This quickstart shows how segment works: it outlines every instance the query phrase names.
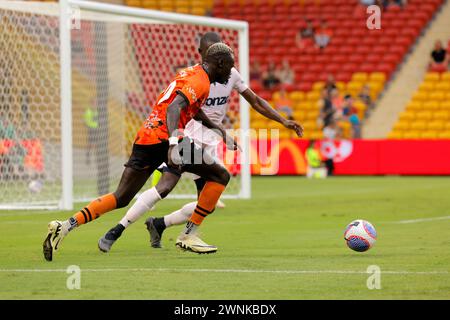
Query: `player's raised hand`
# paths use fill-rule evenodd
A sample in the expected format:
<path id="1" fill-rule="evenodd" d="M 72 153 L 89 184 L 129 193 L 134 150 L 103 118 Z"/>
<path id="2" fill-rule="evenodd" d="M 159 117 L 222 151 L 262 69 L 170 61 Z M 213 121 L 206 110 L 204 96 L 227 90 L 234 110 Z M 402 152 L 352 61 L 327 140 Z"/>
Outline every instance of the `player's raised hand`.
<path id="1" fill-rule="evenodd" d="M 303 126 L 295 121 L 291 120 L 286 120 L 284 124 L 283 125 L 287 128 L 295 131 L 298 137 L 302 137 L 303 135 Z"/>
<path id="2" fill-rule="evenodd" d="M 226 145 L 228 150 L 229 150 L 238 151 L 236 150 L 242 151 L 242 149 L 234 137 L 232 137 L 225 133 L 224 137 L 224 141 Z"/>

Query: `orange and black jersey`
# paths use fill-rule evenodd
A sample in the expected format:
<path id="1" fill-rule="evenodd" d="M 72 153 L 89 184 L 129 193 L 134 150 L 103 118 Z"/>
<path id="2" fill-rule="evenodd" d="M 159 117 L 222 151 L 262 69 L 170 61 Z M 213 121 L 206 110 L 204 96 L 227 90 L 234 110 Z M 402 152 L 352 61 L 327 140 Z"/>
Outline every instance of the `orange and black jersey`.
<path id="1" fill-rule="evenodd" d="M 152 111 L 138 132 L 135 140 L 135 144 L 146 145 L 159 143 L 168 140 L 170 134 L 168 131 L 166 118 L 168 106 L 172 103 L 177 94 L 181 95 L 189 105 L 181 110 L 178 129 L 184 129 L 186 125 L 197 113 L 209 95 L 210 84 L 209 77 L 201 65 L 196 65 L 181 70 L 170 84 L 157 98 L 157 102 L 153 107 Z"/>

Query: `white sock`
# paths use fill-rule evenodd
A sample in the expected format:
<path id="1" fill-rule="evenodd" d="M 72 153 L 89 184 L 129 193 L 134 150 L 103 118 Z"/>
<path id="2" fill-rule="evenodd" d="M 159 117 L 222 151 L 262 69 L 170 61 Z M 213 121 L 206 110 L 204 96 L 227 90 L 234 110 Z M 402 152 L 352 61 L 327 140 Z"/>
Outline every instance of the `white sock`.
<path id="1" fill-rule="evenodd" d="M 164 217 L 164 222 L 167 228 L 173 225 L 177 225 L 182 224 L 188 221 L 194 211 L 195 207 L 196 207 L 197 203 L 196 201 L 189 203 L 185 205 L 180 209 L 169 214 L 165 216 Z"/>
<path id="2" fill-rule="evenodd" d="M 155 187 L 154 187 L 146 191 L 141 194 L 133 205 L 127 212 L 120 222 L 126 229 L 131 223 L 136 221 L 144 214 L 152 208 L 161 198 Z"/>

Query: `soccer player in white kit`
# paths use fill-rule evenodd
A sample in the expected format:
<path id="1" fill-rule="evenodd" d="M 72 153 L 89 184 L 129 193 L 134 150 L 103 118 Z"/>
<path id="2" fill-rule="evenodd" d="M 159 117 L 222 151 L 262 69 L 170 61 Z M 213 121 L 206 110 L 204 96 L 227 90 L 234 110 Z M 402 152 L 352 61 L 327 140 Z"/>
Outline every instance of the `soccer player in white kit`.
<path id="1" fill-rule="evenodd" d="M 221 125 L 227 111 L 230 97 L 232 90 L 238 91 L 250 104 L 255 110 L 269 119 L 276 121 L 293 130 L 300 136 L 303 129 L 297 122 L 283 118 L 278 112 L 271 107 L 269 103 L 257 95 L 246 85 L 238 71 L 232 67 L 230 78 L 227 84 L 224 85 L 219 83 L 211 84 L 209 96 L 202 108 L 207 117 L 216 124 Z M 160 218 L 151 217 L 147 219 L 145 223 L 150 234 L 150 238 L 151 246 L 155 248 L 161 248 L 161 239 L 163 231 L 170 226 L 183 224 L 187 222 L 196 208 L 197 202 L 195 201 L 185 205 L 180 209 Z M 189 137 L 206 150 L 210 155 L 215 156 L 218 144 L 222 141 L 222 138 L 196 120 L 192 120 L 185 126 L 184 135 Z M 208 32 L 201 37 L 199 51 L 203 60 L 206 50 L 213 44 L 221 41 L 219 34 L 212 32 Z M 194 179 L 199 193 L 206 182 L 201 178 L 194 175 Z"/>

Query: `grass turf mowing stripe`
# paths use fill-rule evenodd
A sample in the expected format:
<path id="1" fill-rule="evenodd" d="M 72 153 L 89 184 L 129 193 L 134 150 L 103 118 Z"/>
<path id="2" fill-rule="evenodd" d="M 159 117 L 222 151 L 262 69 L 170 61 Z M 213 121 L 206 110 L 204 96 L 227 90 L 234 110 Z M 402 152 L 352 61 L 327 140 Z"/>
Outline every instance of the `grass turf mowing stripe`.
<path id="1" fill-rule="evenodd" d="M 228 273 L 258 273 L 281 274 L 357 274 L 366 274 L 371 272 L 354 270 L 269 270 L 247 269 L 192 269 L 170 268 L 114 268 L 94 269 L 90 268 L 84 269 L 80 268 L 81 272 L 184 272 L 205 272 Z M 450 271 L 381 271 L 382 274 L 405 275 L 443 275 L 450 274 Z M 67 272 L 67 269 L 0 269 L 0 272 L 11 273 L 22 273 L 45 272 Z"/>

